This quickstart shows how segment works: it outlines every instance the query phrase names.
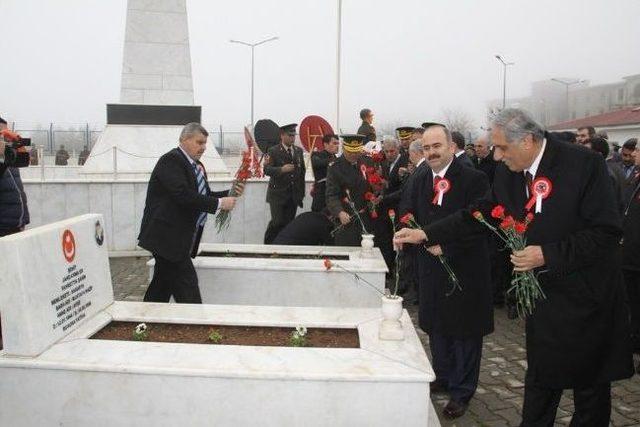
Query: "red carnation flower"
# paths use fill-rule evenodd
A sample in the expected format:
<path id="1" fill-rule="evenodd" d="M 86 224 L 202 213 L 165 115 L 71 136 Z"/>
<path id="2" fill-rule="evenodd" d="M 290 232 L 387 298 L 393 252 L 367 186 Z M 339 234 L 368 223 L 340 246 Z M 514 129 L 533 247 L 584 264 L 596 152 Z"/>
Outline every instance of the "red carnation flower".
<path id="1" fill-rule="evenodd" d="M 479 211 L 474 211 L 472 216 L 478 220 L 483 220 L 484 218 L 481 212 Z"/>
<path id="2" fill-rule="evenodd" d="M 503 219 L 505 210 L 503 206 L 501 205 L 497 205 L 492 209 L 491 214 L 492 217 L 498 219 Z"/>
<path id="3" fill-rule="evenodd" d="M 514 226 L 515 221 L 513 217 L 512 216 L 508 216 L 501 222 L 500 227 L 501 229 L 505 230 Z"/>
<path id="4" fill-rule="evenodd" d="M 414 218 L 412 213 L 406 213 L 405 215 L 401 217 L 400 222 L 408 225 Z"/>
<path id="5" fill-rule="evenodd" d="M 516 221 L 514 225 L 514 227 L 515 231 L 519 234 L 523 234 L 526 232 L 527 228 L 526 224 Z"/>
<path id="6" fill-rule="evenodd" d="M 332 268 L 333 264 L 329 258 L 325 258 L 323 262 L 326 270 L 330 270 Z"/>
<path id="7" fill-rule="evenodd" d="M 389 209 L 388 214 L 389 218 L 393 220 L 395 219 L 395 210 L 393 209 Z"/>
<path id="8" fill-rule="evenodd" d="M 378 214 L 375 210 L 370 213 L 370 217 L 373 219 L 377 219 L 378 218 Z"/>
<path id="9" fill-rule="evenodd" d="M 526 220 L 527 222 L 531 222 L 533 220 L 534 216 L 534 214 L 530 212 L 526 214 Z"/>
<path id="10" fill-rule="evenodd" d="M 367 201 L 373 201 L 375 199 L 375 195 L 371 192 L 368 192 L 364 193 L 364 199 Z"/>

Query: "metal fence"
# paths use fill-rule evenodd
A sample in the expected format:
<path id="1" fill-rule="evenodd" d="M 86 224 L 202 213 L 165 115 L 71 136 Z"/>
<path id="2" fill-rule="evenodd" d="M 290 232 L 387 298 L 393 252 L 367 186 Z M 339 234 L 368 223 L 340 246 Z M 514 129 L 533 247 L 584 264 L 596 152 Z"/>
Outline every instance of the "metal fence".
<path id="1" fill-rule="evenodd" d="M 41 147 L 45 156 L 54 155 L 57 150 L 63 147 L 74 157 L 86 147 L 91 150 L 99 138 L 104 126 L 103 124 L 94 124 L 86 123 L 82 124 L 50 123 L 46 126 L 19 122 L 10 122 L 9 127 L 25 138 L 31 138 L 33 146 Z M 209 140 L 223 157 L 239 155 L 246 147 L 243 130 L 225 130 L 222 126 L 210 127 L 205 126 L 209 131 Z"/>

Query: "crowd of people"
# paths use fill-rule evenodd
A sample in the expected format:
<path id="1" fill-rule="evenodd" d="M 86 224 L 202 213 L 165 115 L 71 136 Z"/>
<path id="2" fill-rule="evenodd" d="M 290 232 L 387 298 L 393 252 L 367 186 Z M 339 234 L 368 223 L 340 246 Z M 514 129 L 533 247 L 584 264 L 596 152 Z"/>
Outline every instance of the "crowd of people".
<path id="1" fill-rule="evenodd" d="M 287 154 L 295 131 L 294 124 L 282 129 L 282 144 L 269 150 L 269 191 L 277 190 L 284 197 L 267 199 L 274 214 L 264 243 L 318 245 L 360 246 L 361 234 L 373 233 L 392 276 L 400 259 L 401 293 L 407 302 L 418 305 L 420 327 L 428 334 L 437 379 L 431 386 L 433 393 L 448 393 L 449 401 L 442 413 L 452 419 L 464 414 L 477 388 L 483 337 L 493 331 L 493 307 L 506 305 L 509 318 L 520 316 L 511 287 L 513 272 L 533 271 L 545 295 L 526 318 L 528 371 L 526 375 L 523 426 L 552 425 L 563 389 L 573 389 L 575 406 L 572 425 L 608 426 L 611 405 L 610 382 L 633 375 L 632 351 L 640 352 L 640 158 L 636 138 L 611 148 L 605 134 L 584 127 L 572 132 L 548 132 L 521 109 L 504 109 L 492 118 L 489 131 L 467 145 L 463 134 L 433 121 L 396 129 L 396 136 L 377 140 L 371 109 L 363 109 L 357 135 L 324 135 L 324 150 L 312 152 L 311 161 L 314 175 L 312 211 L 295 216 L 304 183 L 304 165 L 299 153 Z M 509 217 L 527 224 L 525 249 L 511 252 L 473 216 L 474 212 L 490 219 L 496 205 L 510 213 Z M 410 213 L 417 225 L 393 228 L 388 211 L 401 218 Z M 445 257 L 461 288 L 451 292 L 451 273 L 442 266 L 441 257 Z M 287 222 L 279 212 L 289 212 Z"/>

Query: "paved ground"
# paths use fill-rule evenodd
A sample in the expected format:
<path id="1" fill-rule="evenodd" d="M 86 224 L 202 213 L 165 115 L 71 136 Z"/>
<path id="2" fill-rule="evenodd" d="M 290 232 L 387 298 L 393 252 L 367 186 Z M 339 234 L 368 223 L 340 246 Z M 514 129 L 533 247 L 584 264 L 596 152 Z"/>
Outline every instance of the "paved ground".
<path id="1" fill-rule="evenodd" d="M 485 338 L 481 368 L 479 387 L 466 415 L 452 423 L 441 419 L 443 426 L 519 426 L 523 397 L 523 381 L 526 365 L 523 322 L 508 320 L 505 311 L 501 309 L 496 311 L 495 320 L 495 332 Z M 113 258 L 111 262 L 111 270 L 116 300 L 140 301 L 146 289 L 148 278 L 148 271 L 145 264 L 148 258 Z M 636 375 L 633 379 L 617 382 L 612 389 L 612 426 L 640 426 L 640 376 Z M 556 420 L 556 425 L 568 425 L 573 409 L 571 393 L 567 391 L 562 398 Z M 447 400 L 445 395 L 434 395 L 432 400 L 439 415 Z M 418 329 L 418 332 L 428 354 L 428 337 Z M 414 306 L 407 307 L 416 324 L 417 313 Z"/>

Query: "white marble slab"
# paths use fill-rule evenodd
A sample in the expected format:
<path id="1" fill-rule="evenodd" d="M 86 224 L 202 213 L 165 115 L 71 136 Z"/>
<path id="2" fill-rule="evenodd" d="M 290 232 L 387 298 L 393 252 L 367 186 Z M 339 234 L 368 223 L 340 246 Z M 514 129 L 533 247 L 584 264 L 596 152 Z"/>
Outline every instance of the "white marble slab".
<path id="1" fill-rule="evenodd" d="M 2 332 L 4 351 L 8 354 L 20 356 L 36 356 L 51 345 L 77 328 L 112 302 L 113 297 L 106 245 L 96 240 L 96 224 L 105 224 L 101 215 L 89 214 L 0 238 L 0 272 L 0 306 L 2 310 Z"/>
<path id="2" fill-rule="evenodd" d="M 223 244 L 200 244 L 200 252 L 260 253 L 268 256 L 264 258 L 216 257 L 197 256 L 193 261 L 198 278 L 201 295 L 204 303 L 211 304 L 263 305 L 274 306 L 301 307 L 380 307 L 380 294 L 384 292 L 385 282 L 385 274 L 388 270 L 379 249 L 375 248 L 371 256 L 363 257 L 359 247 L 282 246 L 278 245 Z M 333 260 L 335 266 L 328 272 L 324 265 L 324 257 L 334 255 L 348 256 L 349 260 Z M 288 259 L 267 257 L 274 253 L 283 254 L 299 254 L 312 256 L 314 259 Z M 148 262 L 151 278 L 153 274 L 154 260 Z"/>
<path id="3" fill-rule="evenodd" d="M 303 424 L 313 426 L 386 426 L 392 424 L 407 426 L 430 426 L 429 384 L 435 377 L 407 313 L 402 314 L 405 341 L 378 341 L 379 309 L 299 308 L 154 304 L 115 302 L 72 334 L 37 357 L 16 359 L 0 352 L 0 395 L 0 424 L 20 418 L 26 426 L 47 423 L 70 425 L 207 425 L 226 426 L 249 425 L 287 426 Z M 342 349 L 235 346 L 89 340 L 90 336 L 111 320 L 238 325 L 329 327 L 357 328 L 360 340 L 360 349 Z"/>

